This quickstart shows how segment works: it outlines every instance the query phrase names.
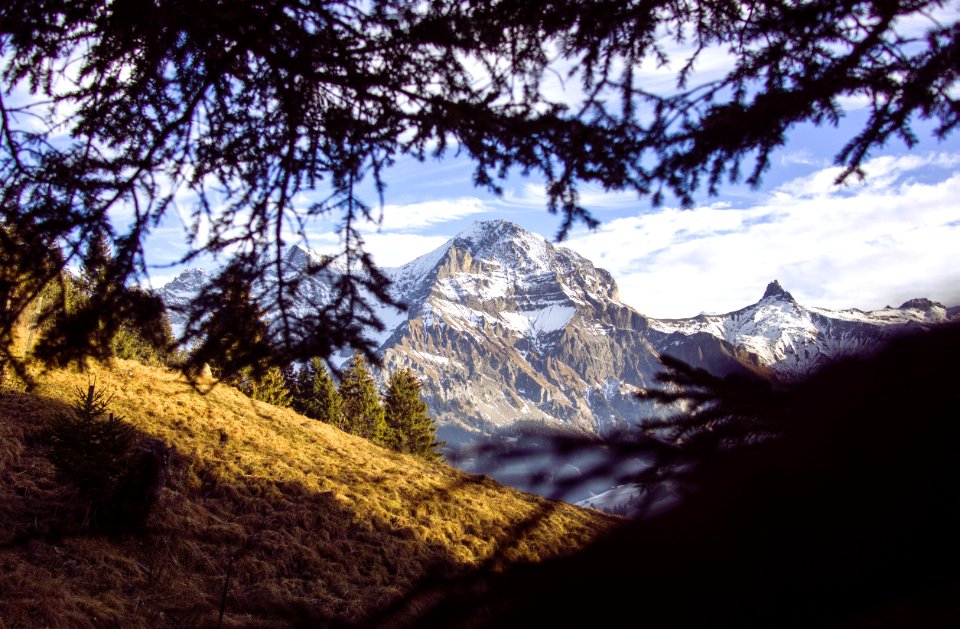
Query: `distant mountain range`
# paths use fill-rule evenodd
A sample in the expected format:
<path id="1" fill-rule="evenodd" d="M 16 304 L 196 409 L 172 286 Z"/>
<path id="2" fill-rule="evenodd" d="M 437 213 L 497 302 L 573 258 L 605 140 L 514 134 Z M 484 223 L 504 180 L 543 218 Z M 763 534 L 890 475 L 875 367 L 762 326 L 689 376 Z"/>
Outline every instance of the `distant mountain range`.
<path id="1" fill-rule="evenodd" d="M 651 384 L 661 366 L 659 357 L 665 353 L 718 374 L 751 372 L 777 378 L 794 378 L 836 357 L 869 349 L 888 336 L 904 330 L 938 324 L 958 315 L 957 311 L 923 298 L 875 311 L 837 310 L 801 306 L 776 280 L 770 283 L 759 302 L 731 313 L 680 319 L 649 319 L 620 301 L 614 277 L 579 255 L 506 221 L 483 221 L 456 236 L 435 251 L 387 272 L 397 299 L 408 307 L 403 314 L 386 307 L 380 315 L 388 327 L 376 337 L 387 373 L 406 365 L 422 376 L 425 398 L 439 426 L 440 436 L 455 447 L 492 438 L 508 439 L 522 432 L 560 431 L 604 435 L 635 425 L 654 410 L 635 400 L 634 390 Z M 305 269 L 319 255 L 294 246 L 286 253 L 283 272 L 302 277 L 303 308 L 323 301 L 336 268 L 326 274 L 305 276 Z M 163 300 L 174 309 L 196 292 L 208 278 L 204 272 L 191 268 L 161 289 Z M 174 327 L 184 323 L 173 314 Z"/>

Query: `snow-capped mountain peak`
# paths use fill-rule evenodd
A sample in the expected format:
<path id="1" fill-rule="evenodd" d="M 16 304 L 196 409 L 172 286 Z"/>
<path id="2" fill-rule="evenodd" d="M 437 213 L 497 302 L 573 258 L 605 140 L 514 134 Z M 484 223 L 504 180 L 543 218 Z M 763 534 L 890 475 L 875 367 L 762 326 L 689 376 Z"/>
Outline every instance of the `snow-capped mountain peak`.
<path id="1" fill-rule="evenodd" d="M 282 258 L 284 268 L 293 271 L 300 271 L 314 267 L 318 267 L 329 260 L 329 256 L 320 253 L 310 249 L 300 244 L 295 244 L 288 247 Z"/>
<path id="2" fill-rule="evenodd" d="M 403 267 L 394 274 L 411 285 L 410 278 L 421 276 L 425 260 L 435 263 L 428 290 L 424 295 L 426 311 L 440 316 L 429 320 L 431 324 L 440 321 L 464 329 L 484 325 L 498 326 L 542 344 L 546 335 L 559 331 L 569 323 L 580 308 L 587 307 L 587 303 L 616 300 L 616 287 L 612 277 L 572 251 L 555 246 L 543 238 L 507 221 L 481 221 L 454 237 L 434 254 L 420 258 L 412 263 L 418 270 L 412 273 Z"/>
<path id="3" fill-rule="evenodd" d="M 905 302 L 898 307 L 901 309 L 906 309 L 929 310 L 935 308 L 946 309 L 944 305 L 926 298 L 914 298 Z"/>
<path id="4" fill-rule="evenodd" d="M 473 257 L 514 266 L 530 266 L 546 270 L 549 266 L 552 247 L 544 237 L 530 232 L 511 222 L 500 220 L 477 221 L 471 227 L 454 237 L 452 245 L 469 251 Z"/>
<path id="5" fill-rule="evenodd" d="M 177 315 L 177 311 L 186 306 L 211 278 L 204 268 L 191 268 L 183 271 L 160 289 L 160 295 L 171 314 L 170 319 L 175 333 L 179 335 L 182 331 L 182 326 L 185 318 Z"/>
<path id="6" fill-rule="evenodd" d="M 650 320 L 651 328 L 658 333 L 691 336 L 705 333 L 730 345 L 734 350 L 755 356 L 759 364 L 782 377 L 793 377 L 805 374 L 829 360 L 846 355 L 861 352 L 904 327 L 939 323 L 948 319 L 947 308 L 927 299 L 916 299 L 906 302 L 900 307 L 867 312 L 855 309 L 839 310 L 803 307 L 775 279 L 767 287 L 760 301 L 737 311 L 719 315 L 703 315 L 689 319 L 665 320 Z"/>
<path id="7" fill-rule="evenodd" d="M 776 299 L 796 303 L 796 302 L 792 295 L 781 286 L 778 280 L 775 279 L 767 285 L 766 289 L 761 300 Z"/>

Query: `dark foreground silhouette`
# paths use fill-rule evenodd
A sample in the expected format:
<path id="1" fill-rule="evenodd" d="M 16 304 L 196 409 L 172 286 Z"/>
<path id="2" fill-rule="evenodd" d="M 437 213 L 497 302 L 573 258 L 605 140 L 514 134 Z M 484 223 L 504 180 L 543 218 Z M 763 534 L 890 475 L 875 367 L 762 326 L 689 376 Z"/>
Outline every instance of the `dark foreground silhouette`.
<path id="1" fill-rule="evenodd" d="M 633 521 L 586 551 L 570 557 L 511 570 L 484 583 L 461 584 L 416 623 L 421 626 L 530 626 L 743 627 L 960 627 L 960 329 L 957 325 L 898 339 L 873 356 L 838 361 L 805 380 L 753 400 L 746 414 L 730 384 L 724 394 L 740 405 L 733 415 L 775 437 L 721 451 L 679 468 L 692 491 L 679 506 L 657 516 Z"/>

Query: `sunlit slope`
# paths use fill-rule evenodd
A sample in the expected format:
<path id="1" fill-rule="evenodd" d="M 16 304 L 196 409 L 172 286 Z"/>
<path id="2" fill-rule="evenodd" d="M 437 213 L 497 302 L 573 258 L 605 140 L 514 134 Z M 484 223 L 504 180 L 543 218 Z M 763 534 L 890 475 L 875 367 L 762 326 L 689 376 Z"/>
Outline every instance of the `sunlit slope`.
<path id="1" fill-rule="evenodd" d="M 173 373 L 119 360 L 112 368 L 93 368 L 87 375 L 61 370 L 38 376 L 33 392 L 5 391 L 0 402 L 0 626 L 146 626 L 215 625 L 224 600 L 224 626 L 272 626 L 332 619 L 359 620 L 402 599 L 423 579 L 464 574 L 498 556 L 510 561 L 533 561 L 574 550 L 615 522 L 599 514 L 525 495 L 455 469 L 390 452 L 324 424 L 252 400 L 223 385 L 201 395 Z M 39 438 L 45 419 L 69 403 L 78 387 L 86 388 L 89 378 L 115 395 L 110 409 L 123 416 L 145 436 L 159 438 L 175 448 L 169 478 L 142 538 L 109 539 L 82 533 L 83 506 L 70 490 L 57 485 Z M 431 603 L 428 594 L 410 603 L 414 608 Z M 222 598 L 229 568 L 229 588 Z"/>

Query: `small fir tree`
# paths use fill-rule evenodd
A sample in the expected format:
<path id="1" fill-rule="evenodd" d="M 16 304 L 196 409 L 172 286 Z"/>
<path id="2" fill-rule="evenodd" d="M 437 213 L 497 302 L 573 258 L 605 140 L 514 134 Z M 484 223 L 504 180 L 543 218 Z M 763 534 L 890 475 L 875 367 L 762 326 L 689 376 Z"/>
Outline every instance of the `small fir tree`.
<path id="1" fill-rule="evenodd" d="M 296 372 L 296 376 L 290 388 L 292 396 L 291 403 L 291 407 L 300 414 L 311 417 L 308 413 L 308 405 L 310 401 L 310 395 L 309 393 L 313 377 L 312 372 L 312 362 L 303 365 Z"/>
<path id="2" fill-rule="evenodd" d="M 344 374 L 339 391 L 342 399 L 343 427 L 346 431 L 371 440 L 381 445 L 386 445 L 389 440 L 387 426 L 385 421 L 384 410 L 380 403 L 375 380 L 363 356 L 358 352 L 352 359 L 349 367 Z"/>
<path id="3" fill-rule="evenodd" d="M 82 254 L 79 275 L 76 282 L 79 289 L 79 304 L 85 305 L 92 301 L 98 292 L 102 292 L 108 288 L 109 268 L 113 261 L 113 253 L 108 235 L 103 229 L 96 229 Z M 104 333 L 102 322 L 96 324 L 91 326 L 91 332 L 95 346 L 102 346 L 110 337 Z"/>
<path id="4" fill-rule="evenodd" d="M 246 378 L 246 385 L 243 389 L 251 398 L 281 407 L 285 407 L 290 405 L 292 397 L 282 370 L 278 367 L 273 366 L 266 369 L 261 377 L 250 375 Z"/>
<path id="5" fill-rule="evenodd" d="M 77 389 L 72 412 L 59 412 L 50 419 L 46 436 L 50 459 L 56 469 L 58 479 L 73 485 L 94 502 L 103 501 L 111 497 L 128 469 L 135 436 L 133 430 L 122 418 L 107 410 L 112 398 L 91 383 L 86 391 Z"/>
<path id="6" fill-rule="evenodd" d="M 421 398 L 421 384 L 412 370 L 408 368 L 404 368 L 394 374 L 389 381 L 384 403 L 385 417 L 389 430 L 389 446 L 396 451 L 415 455 L 430 460 L 439 460 L 441 456 L 437 449 L 446 443 L 436 441 L 436 426 L 427 413 L 427 405 Z"/>
<path id="7" fill-rule="evenodd" d="M 166 481 L 171 449 L 157 439 L 138 440 L 133 427 L 108 410 L 113 395 L 107 395 L 91 382 L 86 391 L 77 388 L 72 412 L 59 412 L 51 418 L 45 435 L 50 460 L 54 465 L 58 479 L 76 487 L 88 502 L 83 524 L 99 531 L 114 534 L 141 533 Z"/>
<path id="8" fill-rule="evenodd" d="M 289 406 L 294 407 L 294 402 L 300 395 L 298 379 L 298 372 L 294 364 L 290 363 L 280 369 L 287 389 L 290 394 Z"/>
<path id="9" fill-rule="evenodd" d="M 108 269 L 113 260 L 113 253 L 107 233 L 101 229 L 97 229 L 94 233 L 83 253 L 80 268 L 80 274 L 78 282 L 82 291 L 88 296 L 102 288 L 107 278 Z"/>

